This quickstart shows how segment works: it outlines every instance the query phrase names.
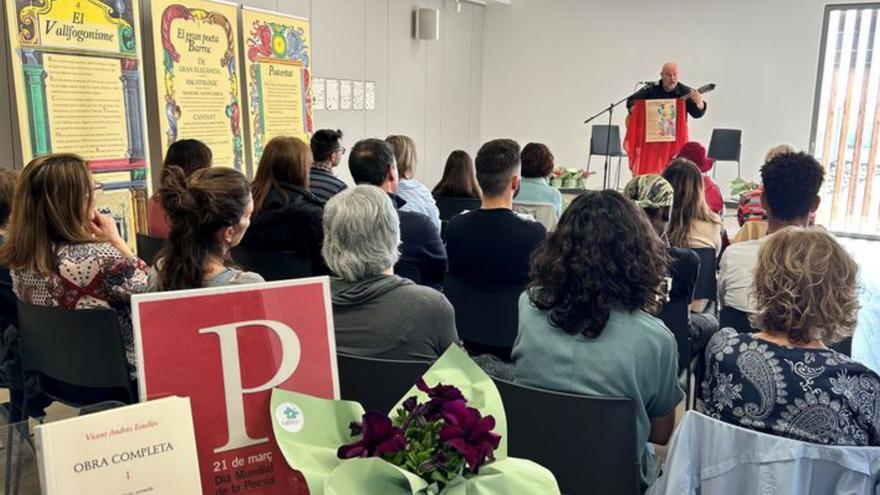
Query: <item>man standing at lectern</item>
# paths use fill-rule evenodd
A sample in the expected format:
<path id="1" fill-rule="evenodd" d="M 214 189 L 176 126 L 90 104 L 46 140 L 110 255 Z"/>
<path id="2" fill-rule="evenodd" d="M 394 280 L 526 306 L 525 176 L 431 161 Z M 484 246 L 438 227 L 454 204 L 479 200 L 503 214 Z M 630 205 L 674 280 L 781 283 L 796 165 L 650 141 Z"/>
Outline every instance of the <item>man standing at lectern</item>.
<path id="1" fill-rule="evenodd" d="M 698 91 L 687 86 L 679 82 L 679 69 L 677 64 L 673 62 L 669 62 L 664 64 L 661 70 L 661 79 L 659 84 L 651 84 L 637 92 L 627 100 L 627 108 L 630 110 L 636 100 L 645 99 L 672 99 L 676 98 L 687 97 L 686 104 L 687 113 L 694 118 L 700 118 L 705 114 L 706 108 L 706 104 L 702 96 Z"/>

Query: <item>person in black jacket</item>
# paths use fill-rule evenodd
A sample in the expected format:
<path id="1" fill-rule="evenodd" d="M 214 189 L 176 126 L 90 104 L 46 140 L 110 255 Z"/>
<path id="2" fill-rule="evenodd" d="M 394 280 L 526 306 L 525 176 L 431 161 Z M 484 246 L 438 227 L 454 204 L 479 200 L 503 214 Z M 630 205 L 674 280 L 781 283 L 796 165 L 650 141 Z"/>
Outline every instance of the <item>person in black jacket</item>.
<path id="1" fill-rule="evenodd" d="M 694 118 L 700 118 L 705 114 L 707 106 L 700 92 L 679 82 L 679 65 L 673 62 L 667 62 L 661 69 L 661 79 L 656 83 L 649 84 L 627 99 L 627 110 L 631 109 L 637 99 L 668 99 L 687 98 L 685 104 L 687 113 Z"/>
<path id="2" fill-rule="evenodd" d="M 394 268 L 395 274 L 408 278 L 417 283 L 439 289 L 442 285 L 447 263 L 446 251 L 441 240 L 438 230 L 426 215 L 400 209 L 407 202 L 396 194 L 399 178 L 393 149 L 387 142 L 377 139 L 365 139 L 356 143 L 349 157 L 349 166 L 351 175 L 356 184 L 365 184 L 379 187 L 389 194 L 397 210 L 400 222 L 401 240 L 401 256 Z"/>
<path id="3" fill-rule="evenodd" d="M 666 237 L 674 193 L 672 185 L 661 176 L 648 174 L 634 178 L 625 186 L 623 194 L 643 210 L 660 238 L 666 242 Z M 668 302 L 684 300 L 689 306 L 693 299 L 694 291 L 700 267 L 700 259 L 692 249 L 668 247 L 668 252 L 672 260 L 669 277 L 671 281 L 668 294 Z M 692 356 L 700 355 L 713 334 L 719 330 L 719 322 L 713 314 L 701 312 L 690 312 L 689 330 L 691 341 Z"/>
<path id="4" fill-rule="evenodd" d="M 252 249 L 279 251 L 290 251 L 309 257 L 312 263 L 312 270 L 314 275 L 330 273 L 321 256 L 321 247 L 323 240 L 322 216 L 324 203 L 309 191 L 309 169 L 312 162 L 312 153 L 308 145 L 296 137 L 276 137 L 269 142 L 263 151 L 253 183 L 254 213 L 250 227 L 240 245 Z"/>

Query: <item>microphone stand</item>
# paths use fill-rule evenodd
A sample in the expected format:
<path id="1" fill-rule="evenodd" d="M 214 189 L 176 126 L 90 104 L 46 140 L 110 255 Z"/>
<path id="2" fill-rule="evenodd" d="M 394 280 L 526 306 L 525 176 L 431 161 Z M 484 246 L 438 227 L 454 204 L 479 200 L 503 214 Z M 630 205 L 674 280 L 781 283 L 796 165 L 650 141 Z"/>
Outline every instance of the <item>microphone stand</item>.
<path id="1" fill-rule="evenodd" d="M 607 112 L 608 114 L 608 125 L 606 133 L 606 137 L 605 160 L 603 174 L 603 190 L 608 188 L 610 164 L 610 155 L 609 153 L 611 129 L 614 109 L 640 91 L 645 87 L 650 87 L 652 84 L 640 83 L 642 87 L 614 103 L 610 103 L 608 107 L 603 109 L 597 113 L 585 120 L 583 124 L 587 124 L 596 119 Z"/>

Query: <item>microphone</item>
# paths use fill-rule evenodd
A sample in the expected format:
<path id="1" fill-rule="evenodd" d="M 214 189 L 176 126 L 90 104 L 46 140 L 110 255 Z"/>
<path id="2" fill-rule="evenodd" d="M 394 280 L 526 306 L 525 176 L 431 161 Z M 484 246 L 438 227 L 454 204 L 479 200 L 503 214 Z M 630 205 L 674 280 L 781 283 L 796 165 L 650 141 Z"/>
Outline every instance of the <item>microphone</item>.
<path id="1" fill-rule="evenodd" d="M 650 86 L 656 86 L 658 82 L 654 81 L 639 81 L 638 84 L 640 84 Z"/>

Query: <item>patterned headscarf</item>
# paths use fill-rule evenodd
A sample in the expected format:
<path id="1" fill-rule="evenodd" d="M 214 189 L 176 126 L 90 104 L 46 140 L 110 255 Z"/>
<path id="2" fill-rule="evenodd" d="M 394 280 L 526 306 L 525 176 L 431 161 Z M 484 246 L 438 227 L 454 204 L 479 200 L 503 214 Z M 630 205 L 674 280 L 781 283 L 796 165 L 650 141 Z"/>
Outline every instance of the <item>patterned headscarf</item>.
<path id="1" fill-rule="evenodd" d="M 674 191 L 672 186 L 666 179 L 659 175 L 650 174 L 640 176 L 632 179 L 625 187 L 623 193 L 625 197 L 632 200 L 640 207 L 644 209 L 649 208 L 653 209 L 667 207 L 671 207 L 673 202 Z"/>

